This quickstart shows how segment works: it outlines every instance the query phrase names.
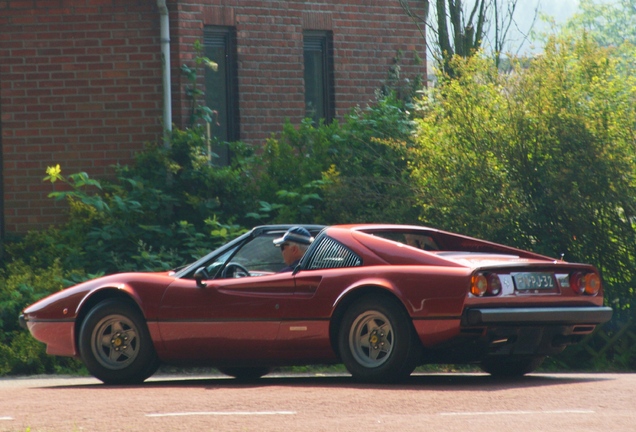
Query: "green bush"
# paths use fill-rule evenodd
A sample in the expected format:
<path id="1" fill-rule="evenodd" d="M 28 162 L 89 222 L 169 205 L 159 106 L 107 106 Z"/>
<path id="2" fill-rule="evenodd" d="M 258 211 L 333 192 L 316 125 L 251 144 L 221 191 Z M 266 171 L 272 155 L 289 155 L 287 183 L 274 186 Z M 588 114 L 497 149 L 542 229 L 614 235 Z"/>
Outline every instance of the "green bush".
<path id="1" fill-rule="evenodd" d="M 27 374 L 56 373 L 66 371 L 76 372 L 82 369 L 80 363 L 70 358 L 59 358 L 46 355 L 44 345 L 37 341 L 25 330 L 19 327 L 18 317 L 24 307 L 46 296 L 63 288 L 64 273 L 58 261 L 54 261 L 51 266 L 38 270 L 20 261 L 14 261 L 4 269 L 0 270 L 0 376 L 7 374 Z"/>
<path id="2" fill-rule="evenodd" d="M 285 222 L 343 223 L 350 222 L 413 222 L 417 220 L 414 197 L 408 173 L 408 149 L 412 144 L 412 136 L 415 125 L 405 103 L 391 93 L 381 97 L 372 105 L 364 109 L 358 108 L 347 115 L 343 122 L 315 126 L 308 120 L 297 127 L 287 124 L 280 135 L 268 140 L 254 170 L 261 207 L 258 212 L 262 220 Z"/>
<path id="3" fill-rule="evenodd" d="M 569 262 L 586 262 L 596 265 L 602 273 L 607 301 L 614 309 L 616 318 L 629 318 L 633 313 L 636 270 L 634 264 L 636 245 L 636 166 L 633 128 L 636 123 L 636 80 L 625 73 L 612 52 L 582 38 L 578 40 L 554 40 L 547 45 L 544 54 L 531 61 L 528 68 L 517 67 L 511 73 L 501 74 L 490 61 L 478 58 L 457 61 L 458 78 L 444 82 L 422 101 L 418 130 L 418 141 L 411 158 L 413 162 L 412 180 L 417 186 L 422 220 L 437 226 L 558 257 L 563 253 Z"/>

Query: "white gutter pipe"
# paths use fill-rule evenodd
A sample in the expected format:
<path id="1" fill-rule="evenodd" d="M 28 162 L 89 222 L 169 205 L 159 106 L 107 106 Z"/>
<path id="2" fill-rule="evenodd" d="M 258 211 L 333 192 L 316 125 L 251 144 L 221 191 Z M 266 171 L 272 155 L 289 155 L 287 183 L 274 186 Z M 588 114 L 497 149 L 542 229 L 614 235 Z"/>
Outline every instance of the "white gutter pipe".
<path id="1" fill-rule="evenodd" d="M 157 5 L 159 10 L 160 16 L 161 46 L 162 56 L 163 80 L 163 114 L 164 136 L 164 146 L 169 147 L 172 128 L 171 91 L 170 46 L 169 12 L 166 4 L 166 0 L 157 0 Z"/>

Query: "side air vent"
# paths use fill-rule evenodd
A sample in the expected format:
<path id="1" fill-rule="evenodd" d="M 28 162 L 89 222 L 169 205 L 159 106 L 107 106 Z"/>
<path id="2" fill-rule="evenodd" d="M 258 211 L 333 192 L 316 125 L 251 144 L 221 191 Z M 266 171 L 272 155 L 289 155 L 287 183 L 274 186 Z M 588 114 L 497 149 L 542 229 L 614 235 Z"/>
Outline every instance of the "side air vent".
<path id="1" fill-rule="evenodd" d="M 362 263 L 362 259 L 346 247 L 338 242 L 328 237 L 323 237 L 318 245 L 317 244 L 308 264 L 308 269 L 318 269 L 339 268 L 360 266 Z"/>

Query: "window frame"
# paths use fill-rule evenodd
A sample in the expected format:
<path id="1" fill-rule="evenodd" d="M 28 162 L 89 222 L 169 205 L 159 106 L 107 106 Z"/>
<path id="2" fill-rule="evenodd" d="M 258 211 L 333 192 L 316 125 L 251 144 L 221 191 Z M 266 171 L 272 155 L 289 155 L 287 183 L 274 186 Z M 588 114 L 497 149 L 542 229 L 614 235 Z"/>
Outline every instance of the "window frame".
<path id="1" fill-rule="evenodd" d="M 225 101 L 223 106 L 216 106 L 210 100 L 212 91 L 208 91 L 209 74 L 219 73 L 206 68 L 204 81 L 205 93 L 205 103 L 210 109 L 218 111 L 225 110 L 225 116 L 212 120 L 215 122 L 223 118 L 226 120 L 221 124 L 224 133 L 218 134 L 218 126 L 212 124 L 212 138 L 216 137 L 220 142 L 214 150 L 219 155 L 218 164 L 223 165 L 229 164 L 229 151 L 225 143 L 240 140 L 240 124 L 237 53 L 236 28 L 223 26 L 204 26 L 203 48 L 205 56 L 219 64 L 219 69 L 224 75 L 224 95 Z M 208 55 L 210 49 L 219 48 L 224 51 L 225 61 L 221 62 L 213 56 Z M 217 128 L 217 134 L 213 133 Z"/>
<path id="2" fill-rule="evenodd" d="M 330 31 L 306 30 L 303 33 L 303 72 L 305 95 L 305 118 L 311 118 L 316 124 L 323 118 L 325 123 L 331 123 L 335 117 L 334 65 L 333 56 L 333 33 Z M 308 81 L 308 66 L 307 55 L 310 53 L 318 53 L 322 62 L 322 66 L 320 72 L 320 77 L 322 88 L 320 96 L 323 111 L 311 117 L 308 106 L 311 101 L 307 86 L 313 84 Z"/>

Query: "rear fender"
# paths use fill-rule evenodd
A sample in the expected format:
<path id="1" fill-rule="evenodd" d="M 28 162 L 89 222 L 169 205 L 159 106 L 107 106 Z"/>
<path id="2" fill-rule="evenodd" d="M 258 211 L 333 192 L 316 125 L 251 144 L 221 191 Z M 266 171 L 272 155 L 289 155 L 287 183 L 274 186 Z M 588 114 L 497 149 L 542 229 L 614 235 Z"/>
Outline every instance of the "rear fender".
<path id="1" fill-rule="evenodd" d="M 349 287 L 340 294 L 333 304 L 333 311 L 330 322 L 329 334 L 331 346 L 335 353 L 339 356 L 338 341 L 338 333 L 340 329 L 342 319 L 347 309 L 351 305 L 357 300 L 367 295 L 375 295 L 395 298 L 402 306 L 408 315 L 408 311 L 401 293 L 390 281 L 379 278 L 369 278 L 357 282 Z"/>

